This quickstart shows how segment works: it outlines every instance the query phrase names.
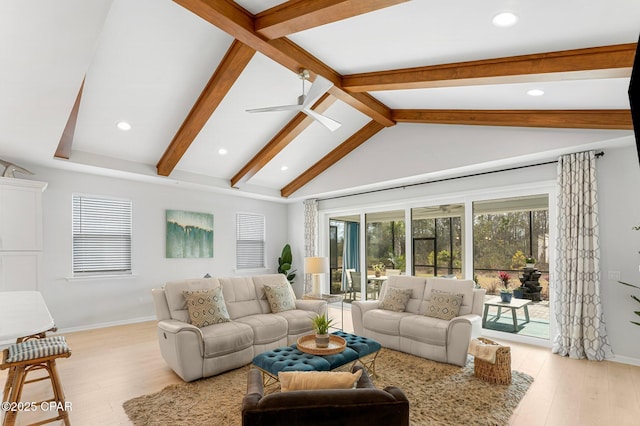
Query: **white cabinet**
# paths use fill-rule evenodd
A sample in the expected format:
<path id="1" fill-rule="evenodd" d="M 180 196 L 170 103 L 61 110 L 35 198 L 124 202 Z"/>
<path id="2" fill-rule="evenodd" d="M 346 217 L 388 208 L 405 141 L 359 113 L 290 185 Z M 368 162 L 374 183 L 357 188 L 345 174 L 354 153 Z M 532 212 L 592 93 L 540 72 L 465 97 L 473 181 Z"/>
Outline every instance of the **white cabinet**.
<path id="1" fill-rule="evenodd" d="M 47 184 L 42 182 L 0 177 L 0 291 L 25 290 L 37 290 L 39 270 L 42 253 L 42 193 L 46 188 Z"/>

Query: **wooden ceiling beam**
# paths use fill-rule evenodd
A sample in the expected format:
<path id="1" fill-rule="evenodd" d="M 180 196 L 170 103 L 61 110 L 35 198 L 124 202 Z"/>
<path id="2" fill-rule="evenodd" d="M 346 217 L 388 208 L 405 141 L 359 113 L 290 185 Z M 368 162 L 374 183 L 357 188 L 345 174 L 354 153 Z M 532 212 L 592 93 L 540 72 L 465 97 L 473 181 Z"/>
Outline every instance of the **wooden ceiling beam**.
<path id="1" fill-rule="evenodd" d="M 82 82 L 74 104 L 60 140 L 54 155 L 55 158 L 68 159 L 71 157 L 72 148 L 79 110 L 86 76 Z"/>
<path id="2" fill-rule="evenodd" d="M 562 51 L 438 65 L 348 75 L 343 76 L 342 87 L 349 92 L 362 92 L 459 86 L 514 83 L 584 79 L 629 77 L 635 54 L 637 43 L 624 44 Z"/>
<path id="3" fill-rule="evenodd" d="M 409 0 L 371 0 L 367 1 L 355 0 L 290 0 L 258 14 L 255 18 L 255 31 L 268 39 L 274 39 L 334 22 L 374 11 L 398 4 Z"/>
<path id="4" fill-rule="evenodd" d="M 243 43 L 273 60 L 288 69 L 296 73 L 301 69 L 307 69 L 313 74 L 312 79 L 319 74 L 331 81 L 335 85 L 331 93 L 340 99 L 349 98 L 349 104 L 361 112 L 385 126 L 391 126 L 395 124 L 391 119 L 391 110 L 373 97 L 357 97 L 353 96 L 342 89 L 342 76 L 334 70 L 294 43 L 285 38 L 267 40 L 254 31 L 254 17 L 248 12 L 230 0 L 174 0 L 174 1 L 232 36 Z"/>
<path id="5" fill-rule="evenodd" d="M 384 128 L 384 126 L 372 120 L 344 142 L 333 150 L 291 182 L 281 189 L 281 197 L 288 197 L 322 173 L 330 167 L 345 157 L 354 150 Z"/>
<path id="6" fill-rule="evenodd" d="M 231 179 L 230 183 L 232 187 L 237 187 L 247 181 L 257 173 L 287 146 L 291 142 L 311 124 L 314 120 L 306 114 L 300 112 L 273 138 Z M 326 92 L 314 105 L 312 109 L 321 114 L 325 112 L 337 99 Z"/>
<path id="7" fill-rule="evenodd" d="M 255 55 L 255 50 L 235 39 L 207 84 L 164 153 L 157 165 L 157 173 L 165 177 L 170 174 L 226 95 L 251 59 Z"/>
<path id="8" fill-rule="evenodd" d="M 621 130 L 633 130 L 630 110 L 606 110 L 393 110 L 393 119 L 399 122 L 457 125 L 494 126 L 561 128 L 598 129 Z"/>

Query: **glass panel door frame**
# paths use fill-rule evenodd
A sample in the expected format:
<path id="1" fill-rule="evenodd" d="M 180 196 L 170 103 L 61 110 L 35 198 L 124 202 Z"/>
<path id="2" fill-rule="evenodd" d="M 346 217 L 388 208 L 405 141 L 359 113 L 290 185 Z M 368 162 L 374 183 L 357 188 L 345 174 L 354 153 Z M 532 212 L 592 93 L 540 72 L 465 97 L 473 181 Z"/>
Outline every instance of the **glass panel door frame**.
<path id="1" fill-rule="evenodd" d="M 374 203 L 365 201 L 359 206 L 324 208 L 320 204 L 318 221 L 319 225 L 318 236 L 318 245 L 319 255 L 329 255 L 329 217 L 346 215 L 359 216 L 361 227 L 366 223 L 365 214 L 370 213 L 391 210 L 405 210 L 406 254 L 406 265 L 412 265 L 413 261 L 411 209 L 415 207 L 435 206 L 443 204 L 464 204 L 464 216 L 462 224 L 462 238 L 464 242 L 462 255 L 463 275 L 465 279 L 473 279 L 473 202 L 486 200 L 533 195 L 548 194 L 549 200 L 549 270 L 550 332 L 550 340 L 522 336 L 483 329 L 483 335 L 550 348 L 556 333 L 555 315 L 553 309 L 555 298 L 553 289 L 555 285 L 555 245 L 557 233 L 557 209 L 556 205 L 557 193 L 555 180 L 548 180 L 510 186 L 490 188 L 430 197 L 425 197 Z M 360 232 L 360 248 L 366 247 L 366 232 Z M 360 265 L 366 265 L 366 252 L 360 249 Z"/>

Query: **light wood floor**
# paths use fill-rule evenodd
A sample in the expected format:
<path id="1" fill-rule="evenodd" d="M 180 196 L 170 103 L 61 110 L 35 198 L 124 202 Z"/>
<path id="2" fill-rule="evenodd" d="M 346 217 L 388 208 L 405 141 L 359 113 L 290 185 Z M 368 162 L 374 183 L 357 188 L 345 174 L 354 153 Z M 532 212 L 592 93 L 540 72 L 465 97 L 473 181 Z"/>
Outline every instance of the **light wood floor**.
<path id="1" fill-rule="evenodd" d="M 72 402 L 71 421 L 74 426 L 131 425 L 122 408 L 123 402 L 134 397 L 158 391 L 168 385 L 182 382 L 165 364 L 159 353 L 154 322 L 141 323 L 65 334 L 74 354 L 70 358 L 58 360 L 58 366 L 68 402 Z M 640 425 L 640 368 L 612 362 L 577 361 L 551 354 L 548 349 L 509 342 L 512 349 L 512 368 L 532 375 L 536 379 L 510 420 L 511 425 L 556 425 L 560 426 L 585 425 Z M 24 402 L 45 399 L 45 382 L 27 385 L 23 397 Z M 42 413 L 27 413 L 18 416 L 18 424 L 25 424 L 25 420 Z M 345 331 L 352 330 L 350 312 L 345 309 Z M 331 309 L 330 316 L 340 319 L 340 310 Z M 0 384 L 5 382 L 6 371 L 0 371 Z"/>

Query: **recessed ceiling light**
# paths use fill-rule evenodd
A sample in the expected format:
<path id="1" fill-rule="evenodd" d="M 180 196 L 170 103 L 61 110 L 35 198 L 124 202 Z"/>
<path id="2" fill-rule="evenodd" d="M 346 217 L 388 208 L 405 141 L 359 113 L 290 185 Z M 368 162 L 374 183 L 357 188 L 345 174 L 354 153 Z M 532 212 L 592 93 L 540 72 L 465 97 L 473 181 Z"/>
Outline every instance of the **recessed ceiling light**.
<path id="1" fill-rule="evenodd" d="M 540 89 L 530 89 L 532 90 L 528 90 L 527 93 L 529 96 L 533 96 L 535 97 L 544 95 L 544 91 Z"/>
<path id="2" fill-rule="evenodd" d="M 123 131 L 127 131 L 131 129 L 132 126 L 127 122 L 125 121 L 118 121 L 116 124 L 117 128 Z"/>
<path id="3" fill-rule="evenodd" d="M 284 165 L 286 166 L 282 166 L 281 169 L 280 167 L 281 171 L 285 171 L 288 170 L 288 166 Z"/>
<path id="4" fill-rule="evenodd" d="M 507 27 L 515 25 L 518 20 L 518 18 L 514 13 L 510 12 L 503 12 L 494 16 L 492 20 L 493 25 L 500 27 Z"/>
<path id="5" fill-rule="evenodd" d="M 228 153 L 227 149 L 223 148 L 221 148 L 218 150 L 218 154 L 222 156 L 227 154 Z"/>

